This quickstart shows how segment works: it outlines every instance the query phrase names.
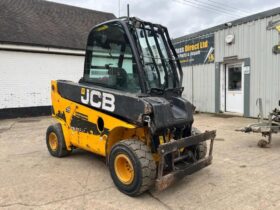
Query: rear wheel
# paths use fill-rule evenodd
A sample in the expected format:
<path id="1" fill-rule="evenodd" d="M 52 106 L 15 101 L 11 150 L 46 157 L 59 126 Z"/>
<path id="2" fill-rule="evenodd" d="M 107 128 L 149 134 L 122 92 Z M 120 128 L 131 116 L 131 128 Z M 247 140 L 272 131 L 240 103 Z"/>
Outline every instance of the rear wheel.
<path id="1" fill-rule="evenodd" d="M 66 156 L 72 152 L 67 150 L 64 137 L 60 123 L 56 123 L 58 124 L 50 125 L 48 128 L 46 134 L 46 142 L 48 150 L 52 156 L 58 157 L 62 157 Z"/>
<path id="2" fill-rule="evenodd" d="M 135 196 L 140 194 L 151 188 L 154 183 L 156 176 L 156 165 L 149 148 L 145 144 L 139 140 L 124 140 L 114 145 L 110 153 L 109 160 L 109 167 L 112 179 L 114 183 L 120 191 L 126 194 L 131 196 Z"/>

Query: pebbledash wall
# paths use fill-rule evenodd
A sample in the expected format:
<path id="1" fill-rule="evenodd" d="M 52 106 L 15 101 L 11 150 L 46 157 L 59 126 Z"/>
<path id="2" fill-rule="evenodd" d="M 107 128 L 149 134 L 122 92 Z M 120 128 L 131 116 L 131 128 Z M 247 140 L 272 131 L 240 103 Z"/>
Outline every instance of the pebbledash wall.
<path id="1" fill-rule="evenodd" d="M 241 101 L 240 110 L 239 114 L 249 117 L 257 117 L 259 113 L 259 109 L 256 104 L 257 98 L 262 98 L 264 113 L 266 116 L 273 108 L 278 107 L 278 100 L 280 100 L 280 17 L 280 8 L 276 8 L 271 10 L 260 13 L 221 25 L 199 32 L 178 38 L 173 41 L 178 52 L 183 66 L 184 77 L 183 84 L 185 87 L 184 96 L 194 104 L 199 111 L 215 113 L 222 112 L 227 112 L 227 104 L 232 103 L 233 106 Z M 189 53 L 199 50 L 195 45 L 191 48 L 185 47 L 188 45 L 197 44 L 193 41 L 210 35 L 214 35 L 214 45 L 213 58 L 208 62 L 198 64 L 194 64 L 197 58 L 193 55 L 193 59 Z M 235 93 L 230 96 L 227 87 L 228 84 L 226 78 L 227 73 L 226 69 L 236 64 L 240 64 L 242 69 L 242 99 L 234 101 Z M 233 101 L 229 102 L 231 96 Z"/>

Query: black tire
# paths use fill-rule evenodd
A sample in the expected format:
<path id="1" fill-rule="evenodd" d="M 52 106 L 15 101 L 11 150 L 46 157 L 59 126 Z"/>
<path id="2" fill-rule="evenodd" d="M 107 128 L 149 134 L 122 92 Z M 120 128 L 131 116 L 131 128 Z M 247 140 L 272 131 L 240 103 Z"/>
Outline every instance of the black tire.
<path id="1" fill-rule="evenodd" d="M 263 139 L 259 140 L 257 145 L 261 148 L 267 148 L 269 146 L 269 142 Z"/>
<path id="2" fill-rule="evenodd" d="M 150 189 L 153 185 L 155 181 L 156 175 L 156 165 L 154 161 L 150 150 L 144 143 L 139 140 L 123 140 L 113 146 L 109 156 L 109 169 L 114 183 L 119 190 L 124 193 L 130 196 L 136 196 Z M 133 181 L 129 184 L 125 184 L 119 179 L 115 170 L 115 160 L 118 155 L 124 155 L 128 157 L 131 162 L 133 166 L 134 172 Z"/>
<path id="3" fill-rule="evenodd" d="M 72 152 L 68 150 L 67 150 L 63 133 L 62 128 L 60 123 L 56 123 L 58 124 L 50 125 L 48 128 L 46 134 L 46 142 L 48 150 L 51 155 L 55 157 L 63 157 L 68 155 Z M 55 134 L 57 138 L 57 147 L 55 150 L 51 148 L 50 142 L 49 137 L 50 139 L 50 135 L 54 135 Z"/>
<path id="4" fill-rule="evenodd" d="M 200 142 L 200 143 L 191 147 L 191 149 L 195 155 L 195 158 L 198 160 L 204 158 L 205 158 L 205 157 L 207 153 L 207 145 L 205 141 L 204 142 Z M 192 135 L 197 135 L 203 133 L 200 130 L 194 127 L 192 129 Z"/>

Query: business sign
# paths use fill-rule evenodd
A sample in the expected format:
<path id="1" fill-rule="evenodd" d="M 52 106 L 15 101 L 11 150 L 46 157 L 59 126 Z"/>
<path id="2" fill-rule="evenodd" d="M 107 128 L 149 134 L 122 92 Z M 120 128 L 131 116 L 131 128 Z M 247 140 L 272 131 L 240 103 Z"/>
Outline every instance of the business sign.
<path id="1" fill-rule="evenodd" d="M 276 20 L 272 21 L 272 20 L 268 22 L 267 29 L 267 30 L 276 29 L 279 33 L 280 31 L 280 19 Z"/>
<path id="2" fill-rule="evenodd" d="M 205 36 L 195 38 L 178 43 L 175 43 L 174 45 L 182 66 L 187 66 L 201 64 L 213 63 L 215 59 L 214 56 L 214 34 L 210 34 Z"/>
<path id="3" fill-rule="evenodd" d="M 278 31 L 280 34 L 280 19 L 276 20 L 272 21 L 272 20 L 268 22 L 267 29 L 267 30 L 271 30 L 274 29 Z M 280 44 L 276 44 L 278 45 L 273 46 L 272 51 L 274 54 L 280 54 Z"/>
<path id="4" fill-rule="evenodd" d="M 280 24 L 276 26 L 275 28 L 280 34 Z"/>

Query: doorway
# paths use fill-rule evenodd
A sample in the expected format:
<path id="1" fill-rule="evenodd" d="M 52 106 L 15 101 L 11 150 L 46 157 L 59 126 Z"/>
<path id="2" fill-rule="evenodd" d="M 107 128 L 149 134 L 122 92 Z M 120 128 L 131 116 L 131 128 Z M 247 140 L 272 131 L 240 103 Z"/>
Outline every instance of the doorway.
<path id="1" fill-rule="evenodd" d="M 225 106 L 225 111 L 227 112 L 231 112 L 240 114 L 244 114 L 244 80 L 243 67 L 243 63 L 237 63 L 235 64 L 230 64 L 226 65 L 225 78 Z"/>

